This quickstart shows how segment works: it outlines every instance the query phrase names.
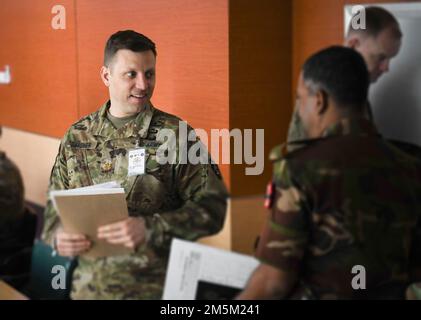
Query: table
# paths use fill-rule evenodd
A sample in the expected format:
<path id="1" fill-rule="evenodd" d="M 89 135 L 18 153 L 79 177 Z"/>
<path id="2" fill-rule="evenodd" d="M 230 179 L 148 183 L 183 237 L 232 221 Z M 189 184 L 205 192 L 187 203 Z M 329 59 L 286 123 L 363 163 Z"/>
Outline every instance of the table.
<path id="1" fill-rule="evenodd" d="M 5 282 L 1 280 L 0 281 L 0 300 L 29 300 L 29 298 L 22 294 L 18 291 L 9 285 Z"/>

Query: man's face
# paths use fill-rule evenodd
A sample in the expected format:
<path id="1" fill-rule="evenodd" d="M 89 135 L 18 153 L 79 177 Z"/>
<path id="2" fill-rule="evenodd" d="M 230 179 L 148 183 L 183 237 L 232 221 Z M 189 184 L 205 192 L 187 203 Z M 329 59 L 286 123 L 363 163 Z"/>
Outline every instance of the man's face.
<path id="1" fill-rule="evenodd" d="M 101 72 L 101 76 L 104 83 L 109 89 L 111 105 L 110 111 L 113 116 L 120 117 L 127 117 L 138 113 L 149 103 L 153 93 L 155 85 L 155 73 L 156 59 L 152 51 L 136 52 L 125 49 L 120 49 L 112 59 L 108 67 L 102 67 Z"/>
<path id="2" fill-rule="evenodd" d="M 305 83 L 301 72 L 299 77 L 298 84 L 296 92 L 296 110 L 300 119 L 301 124 L 305 131 L 305 133 L 308 138 L 312 138 L 317 137 L 317 114 L 316 109 L 317 99 L 315 95 L 311 93 L 308 87 Z"/>
<path id="3" fill-rule="evenodd" d="M 392 27 L 389 27 L 378 34 L 376 38 L 370 36 L 360 40 L 362 41 L 354 48 L 364 57 L 370 76 L 371 83 L 375 83 L 381 75 L 389 70 L 390 60 L 397 55 L 401 46 L 401 39 L 396 36 Z"/>

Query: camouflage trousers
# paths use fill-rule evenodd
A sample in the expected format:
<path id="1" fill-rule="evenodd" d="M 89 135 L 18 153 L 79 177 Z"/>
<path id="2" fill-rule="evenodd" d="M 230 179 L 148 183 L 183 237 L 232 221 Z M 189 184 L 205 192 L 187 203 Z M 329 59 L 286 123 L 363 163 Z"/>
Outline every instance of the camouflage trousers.
<path id="1" fill-rule="evenodd" d="M 163 289 L 166 272 L 166 263 L 145 268 L 140 265 L 136 267 L 132 264 L 127 264 L 126 269 L 122 266 L 115 268 L 115 264 L 110 267 L 97 261 L 91 264 L 87 263 L 81 267 L 76 268 L 73 275 L 71 293 L 71 299 L 76 300 L 136 300 L 151 299 L 155 300 L 162 299 Z"/>

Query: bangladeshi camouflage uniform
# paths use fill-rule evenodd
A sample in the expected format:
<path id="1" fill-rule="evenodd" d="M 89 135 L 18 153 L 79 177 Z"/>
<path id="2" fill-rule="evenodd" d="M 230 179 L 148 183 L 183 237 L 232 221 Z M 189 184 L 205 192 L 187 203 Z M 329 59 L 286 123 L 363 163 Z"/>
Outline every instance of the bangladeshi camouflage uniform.
<path id="1" fill-rule="evenodd" d="M 263 262 L 287 271 L 296 271 L 300 281 L 289 297 L 296 299 L 315 298 L 319 299 L 338 298 L 403 298 L 406 286 L 414 279 L 410 279 L 409 271 L 421 267 L 421 239 L 420 228 L 421 202 L 421 163 L 381 138 L 369 120 L 345 118 L 327 129 L 320 139 L 307 140 L 307 146 L 282 156 L 279 147 L 272 152 L 271 157 L 274 163 L 273 190 L 270 203 L 271 209 L 268 220 L 262 232 L 256 254 Z M 353 266 L 364 266 L 366 273 L 366 290 L 352 290 L 352 279 L 356 274 L 351 273 Z"/>
<path id="2" fill-rule="evenodd" d="M 115 128 L 107 118 L 108 102 L 100 110 L 87 116 L 71 126 L 63 139 L 51 174 L 50 189 L 69 189 L 92 185 L 114 180 L 120 182 L 125 189 L 129 215 L 143 217 L 146 223 L 148 240 L 134 254 L 93 259 L 79 257 L 79 265 L 74 271 L 71 295 L 72 299 L 161 299 L 171 239 L 175 237 L 190 240 L 216 233 L 222 228 L 226 209 L 227 191 L 216 165 L 206 164 L 159 164 L 156 157 L 157 150 L 163 143 L 157 133 L 163 129 L 172 129 L 178 138 L 179 123 L 180 119 L 150 106 L 146 107 L 135 119 L 119 129 Z M 128 177 L 128 152 L 138 146 L 146 150 L 145 174 Z M 52 243 L 54 233 L 59 223 L 58 216 L 49 201 L 45 213 L 45 223 L 43 237 L 48 243 Z"/>

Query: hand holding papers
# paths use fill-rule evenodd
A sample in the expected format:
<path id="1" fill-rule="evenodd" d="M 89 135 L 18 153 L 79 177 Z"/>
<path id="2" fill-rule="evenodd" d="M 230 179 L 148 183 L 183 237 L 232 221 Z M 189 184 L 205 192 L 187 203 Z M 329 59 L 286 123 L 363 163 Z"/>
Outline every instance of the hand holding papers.
<path id="1" fill-rule="evenodd" d="M 97 239 L 97 233 L 98 227 L 127 219 L 128 215 L 127 207 L 124 190 L 115 182 L 81 188 L 66 190 L 51 191 L 50 194 L 51 199 L 60 217 L 65 232 L 83 234 L 87 235 L 92 244 L 91 249 L 82 255 L 86 257 L 94 258 L 106 256 L 127 254 L 133 251 L 128 248 L 121 245 L 110 244 L 104 240 Z"/>

